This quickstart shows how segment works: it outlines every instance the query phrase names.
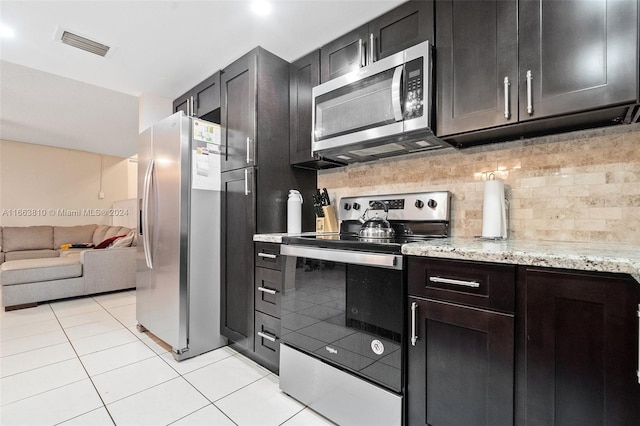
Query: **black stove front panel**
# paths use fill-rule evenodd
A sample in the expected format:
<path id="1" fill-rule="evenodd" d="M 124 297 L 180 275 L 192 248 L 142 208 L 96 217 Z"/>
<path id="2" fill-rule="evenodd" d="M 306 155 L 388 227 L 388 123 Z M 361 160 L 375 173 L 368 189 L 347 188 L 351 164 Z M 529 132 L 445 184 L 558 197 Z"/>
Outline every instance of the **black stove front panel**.
<path id="1" fill-rule="evenodd" d="M 287 279 L 281 302 L 281 342 L 399 393 L 402 391 L 402 352 L 404 307 L 402 271 L 296 257 L 288 257 L 286 262 L 295 262 L 295 279 Z"/>

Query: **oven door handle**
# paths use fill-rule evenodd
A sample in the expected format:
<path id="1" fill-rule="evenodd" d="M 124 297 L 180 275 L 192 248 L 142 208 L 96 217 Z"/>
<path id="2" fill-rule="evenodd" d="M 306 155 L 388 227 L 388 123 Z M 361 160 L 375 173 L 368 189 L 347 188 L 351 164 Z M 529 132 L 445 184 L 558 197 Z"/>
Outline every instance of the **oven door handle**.
<path id="1" fill-rule="evenodd" d="M 364 252 L 345 250 L 340 250 L 292 245 L 281 245 L 281 255 L 309 258 L 313 259 L 331 261 L 348 264 L 355 264 L 367 266 L 389 268 L 389 269 L 402 270 L 403 268 L 402 255 Z"/>

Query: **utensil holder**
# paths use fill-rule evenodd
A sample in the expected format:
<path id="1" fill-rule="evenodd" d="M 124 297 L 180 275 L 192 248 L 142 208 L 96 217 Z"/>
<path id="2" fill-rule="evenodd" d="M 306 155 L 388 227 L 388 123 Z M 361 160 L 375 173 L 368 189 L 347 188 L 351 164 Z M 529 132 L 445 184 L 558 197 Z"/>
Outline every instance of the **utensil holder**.
<path id="1" fill-rule="evenodd" d="M 328 205 L 322 207 L 324 214 L 324 232 L 339 232 L 339 228 L 335 211 L 332 205 Z"/>
<path id="2" fill-rule="evenodd" d="M 336 215 L 333 206 L 329 205 L 327 206 L 323 206 L 322 209 L 324 213 L 324 217 L 316 217 L 316 233 L 328 233 L 339 232 L 339 227 Z"/>

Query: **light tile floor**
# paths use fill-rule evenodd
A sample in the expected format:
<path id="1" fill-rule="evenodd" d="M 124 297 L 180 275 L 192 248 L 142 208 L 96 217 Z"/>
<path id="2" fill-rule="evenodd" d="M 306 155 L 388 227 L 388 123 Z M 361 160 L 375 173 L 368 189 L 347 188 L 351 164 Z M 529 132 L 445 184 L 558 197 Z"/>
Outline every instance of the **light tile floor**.
<path id="1" fill-rule="evenodd" d="M 136 328 L 135 291 L 119 292 L 42 304 L 35 308 L 0 313 L 0 424 L 4 426 L 17 425 L 211 425 L 328 425 L 332 423 L 298 402 L 279 391 L 277 376 L 227 346 L 181 362 L 175 361 L 167 346 L 148 333 L 140 333 Z"/>

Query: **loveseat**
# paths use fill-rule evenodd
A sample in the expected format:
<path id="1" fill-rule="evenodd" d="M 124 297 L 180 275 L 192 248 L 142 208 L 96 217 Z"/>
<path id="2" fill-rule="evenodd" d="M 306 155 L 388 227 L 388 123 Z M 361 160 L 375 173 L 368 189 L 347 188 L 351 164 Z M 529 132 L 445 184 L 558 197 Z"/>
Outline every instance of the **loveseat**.
<path id="1" fill-rule="evenodd" d="M 135 231 L 123 226 L 93 225 L 67 226 L 0 227 L 0 283 L 2 287 L 2 300 L 5 310 L 34 306 L 39 302 L 77 296 L 87 295 L 123 289 L 134 288 L 136 284 L 136 250 Z M 67 248 L 87 245 L 96 248 Z"/>

